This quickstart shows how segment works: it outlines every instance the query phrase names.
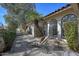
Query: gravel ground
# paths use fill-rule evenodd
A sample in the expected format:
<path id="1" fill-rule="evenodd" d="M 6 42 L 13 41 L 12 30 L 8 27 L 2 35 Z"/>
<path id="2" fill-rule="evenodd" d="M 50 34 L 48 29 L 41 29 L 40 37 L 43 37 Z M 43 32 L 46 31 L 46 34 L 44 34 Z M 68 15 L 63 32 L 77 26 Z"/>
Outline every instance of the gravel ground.
<path id="1" fill-rule="evenodd" d="M 68 49 L 66 49 L 63 47 L 54 45 L 50 46 L 41 45 L 39 46 L 36 45 L 32 42 L 37 42 L 35 41 L 39 38 L 34 38 L 30 35 L 24 35 L 22 36 L 18 36 L 15 40 L 10 52 L 4 53 L 1 54 L 4 56 L 79 56 L 79 54 L 76 52 L 74 52 Z"/>

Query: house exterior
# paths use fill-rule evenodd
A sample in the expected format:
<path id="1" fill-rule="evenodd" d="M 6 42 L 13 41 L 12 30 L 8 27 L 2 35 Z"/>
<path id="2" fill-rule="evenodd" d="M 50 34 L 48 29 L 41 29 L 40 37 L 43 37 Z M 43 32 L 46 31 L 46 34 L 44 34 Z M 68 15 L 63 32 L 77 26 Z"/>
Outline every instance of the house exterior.
<path id="1" fill-rule="evenodd" d="M 79 22 L 79 17 L 78 19 L 79 15 L 79 4 L 75 3 L 77 4 L 68 4 L 68 5 L 61 8 L 45 16 L 44 15 L 44 19 L 46 23 L 43 28 L 45 31 L 44 31 L 46 36 L 48 36 L 50 38 L 55 38 L 56 40 L 56 38 L 60 40 L 64 38 L 63 24 L 65 22 L 70 21 L 74 21 L 74 20 Z M 33 37 L 35 34 L 35 32 L 36 28 L 35 30 L 34 25 L 32 25 L 32 31 Z M 79 30 L 78 31 L 78 35 L 79 35 Z M 79 28 L 79 27 L 78 25 L 78 30 Z M 77 24 L 79 25 L 79 23 Z M 78 36 L 78 37 L 79 37 L 79 36 Z"/>
<path id="2" fill-rule="evenodd" d="M 47 35 L 50 37 L 54 37 L 55 36 L 59 39 L 63 38 L 64 34 L 63 36 L 63 24 L 62 24 L 65 17 L 66 19 L 66 20 L 74 18 L 76 18 L 75 15 L 76 17 L 74 10 L 71 5 L 72 4 L 68 4 L 68 5 L 61 8 L 51 13 L 44 17 L 44 18 L 47 22 Z M 56 34 L 52 34 L 54 33 L 55 30 L 56 32 Z M 71 19 L 71 21 L 72 21 L 72 20 Z"/>

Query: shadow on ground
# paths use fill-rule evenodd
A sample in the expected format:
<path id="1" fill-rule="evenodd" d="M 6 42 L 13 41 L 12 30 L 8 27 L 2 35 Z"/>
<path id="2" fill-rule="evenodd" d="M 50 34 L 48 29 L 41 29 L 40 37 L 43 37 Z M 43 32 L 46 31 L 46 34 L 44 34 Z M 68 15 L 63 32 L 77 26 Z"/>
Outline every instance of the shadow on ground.
<path id="1" fill-rule="evenodd" d="M 65 51 L 64 49 L 66 49 L 61 46 L 55 45 L 50 46 L 48 45 L 38 45 L 35 43 L 33 43 L 37 41 L 34 40 L 35 38 L 28 36 L 19 36 L 21 37 L 17 37 L 10 52 L 8 53 L 10 54 L 14 54 L 22 52 L 24 53 L 21 55 L 26 56 L 32 56 L 44 54 L 51 54 L 51 56 L 54 51 L 57 51 L 56 53 L 56 54 L 61 55 L 61 53 L 59 52 L 58 51 Z"/>

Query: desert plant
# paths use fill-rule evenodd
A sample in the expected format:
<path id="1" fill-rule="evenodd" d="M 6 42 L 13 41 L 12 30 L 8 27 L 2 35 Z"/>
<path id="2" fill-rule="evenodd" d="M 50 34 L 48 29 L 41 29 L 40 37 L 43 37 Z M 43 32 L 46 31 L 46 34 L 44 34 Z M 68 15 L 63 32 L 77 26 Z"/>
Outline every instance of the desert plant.
<path id="1" fill-rule="evenodd" d="M 64 33 L 66 40 L 67 38 L 68 45 L 70 48 L 71 49 L 75 51 L 79 50 L 78 49 L 78 34 L 77 30 L 78 32 L 77 27 L 77 22 L 75 21 L 70 21 L 68 22 L 64 22 Z"/>
<path id="2" fill-rule="evenodd" d="M 4 30 L 3 33 L 3 38 L 6 46 L 5 47 L 4 51 L 6 51 L 10 50 L 10 49 L 12 46 L 14 40 L 16 36 L 16 32 L 14 31 Z"/>

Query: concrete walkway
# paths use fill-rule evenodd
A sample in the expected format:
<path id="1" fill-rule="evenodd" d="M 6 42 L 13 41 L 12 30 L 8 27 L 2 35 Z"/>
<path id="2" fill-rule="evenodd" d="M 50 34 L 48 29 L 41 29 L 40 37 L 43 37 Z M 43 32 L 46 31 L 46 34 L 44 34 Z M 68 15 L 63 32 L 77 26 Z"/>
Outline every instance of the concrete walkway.
<path id="1" fill-rule="evenodd" d="M 55 46 L 56 47 L 52 46 L 47 47 L 45 46 L 33 46 L 33 44 L 36 40 L 37 39 L 39 38 L 34 38 L 30 35 L 24 35 L 22 36 L 18 36 L 15 40 L 10 52 L 6 53 L 3 53 L 3 56 L 79 56 L 79 54 L 70 50 L 68 50 L 60 49 L 60 47 L 58 48 Z"/>

